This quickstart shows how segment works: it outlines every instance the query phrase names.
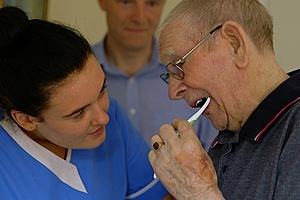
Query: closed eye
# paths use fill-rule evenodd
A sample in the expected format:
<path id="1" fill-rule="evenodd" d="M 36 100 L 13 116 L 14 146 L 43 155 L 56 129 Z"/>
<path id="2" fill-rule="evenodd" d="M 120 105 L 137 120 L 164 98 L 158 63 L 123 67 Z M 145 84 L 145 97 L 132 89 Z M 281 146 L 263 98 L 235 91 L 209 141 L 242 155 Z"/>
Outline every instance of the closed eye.
<path id="1" fill-rule="evenodd" d="M 78 112 L 73 115 L 72 116 L 73 119 L 79 119 L 83 117 L 84 116 L 86 107 L 83 109 L 82 109 Z"/>

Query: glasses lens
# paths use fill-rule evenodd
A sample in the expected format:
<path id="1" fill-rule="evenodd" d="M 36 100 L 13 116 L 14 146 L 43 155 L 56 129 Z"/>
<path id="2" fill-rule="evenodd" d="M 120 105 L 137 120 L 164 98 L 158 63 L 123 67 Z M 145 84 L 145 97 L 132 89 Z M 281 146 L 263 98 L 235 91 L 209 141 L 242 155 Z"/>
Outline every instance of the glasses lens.
<path id="1" fill-rule="evenodd" d="M 169 73 L 177 79 L 180 80 L 182 80 L 184 76 L 183 70 L 178 66 L 172 63 L 170 63 L 167 65 L 167 69 L 168 73 Z"/>

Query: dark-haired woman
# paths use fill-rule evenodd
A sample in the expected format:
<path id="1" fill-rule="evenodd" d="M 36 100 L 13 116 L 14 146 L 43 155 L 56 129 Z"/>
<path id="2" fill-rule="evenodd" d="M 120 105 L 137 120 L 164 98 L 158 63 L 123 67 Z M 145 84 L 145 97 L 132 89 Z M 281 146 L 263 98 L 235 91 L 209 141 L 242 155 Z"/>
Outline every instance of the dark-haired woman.
<path id="1" fill-rule="evenodd" d="M 153 173 L 147 158 L 147 145 L 138 135 L 114 100 L 109 99 L 106 89 L 105 75 L 93 54 L 87 41 L 75 31 L 63 26 L 40 20 L 29 20 L 22 10 L 12 7 L 0 8 L 0 106 L 5 112 L 5 117 L 0 122 L 0 199 L 6 200 L 15 199 L 41 199 L 45 200 L 64 199 L 80 200 L 97 199 L 111 200 L 126 199 L 160 199 L 167 193 L 158 180 L 153 180 Z"/>

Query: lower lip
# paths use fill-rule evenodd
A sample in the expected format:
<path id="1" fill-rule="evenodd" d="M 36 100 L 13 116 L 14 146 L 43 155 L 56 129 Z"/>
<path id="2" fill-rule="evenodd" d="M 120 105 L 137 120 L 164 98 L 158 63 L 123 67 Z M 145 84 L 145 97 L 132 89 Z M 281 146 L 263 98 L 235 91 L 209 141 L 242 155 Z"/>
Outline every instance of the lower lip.
<path id="1" fill-rule="evenodd" d="M 91 136 L 99 136 L 103 134 L 103 128 L 100 128 L 96 131 L 88 134 Z"/>

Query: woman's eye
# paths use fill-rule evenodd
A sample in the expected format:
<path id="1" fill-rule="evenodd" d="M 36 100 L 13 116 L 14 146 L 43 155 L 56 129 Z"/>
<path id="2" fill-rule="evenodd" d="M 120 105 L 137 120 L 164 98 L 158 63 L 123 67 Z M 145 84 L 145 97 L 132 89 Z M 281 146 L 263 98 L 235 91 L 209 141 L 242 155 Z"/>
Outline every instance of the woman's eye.
<path id="1" fill-rule="evenodd" d="M 102 94 L 106 91 L 107 85 L 107 83 L 105 83 L 105 84 L 102 89 L 101 88 L 100 94 Z"/>
<path id="2" fill-rule="evenodd" d="M 73 116 L 72 118 L 75 119 L 79 119 L 83 117 L 85 112 L 85 111 L 83 108 L 82 110 L 74 115 Z"/>

